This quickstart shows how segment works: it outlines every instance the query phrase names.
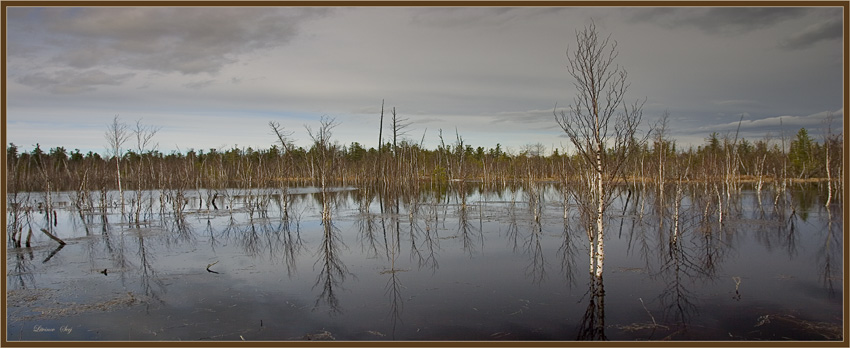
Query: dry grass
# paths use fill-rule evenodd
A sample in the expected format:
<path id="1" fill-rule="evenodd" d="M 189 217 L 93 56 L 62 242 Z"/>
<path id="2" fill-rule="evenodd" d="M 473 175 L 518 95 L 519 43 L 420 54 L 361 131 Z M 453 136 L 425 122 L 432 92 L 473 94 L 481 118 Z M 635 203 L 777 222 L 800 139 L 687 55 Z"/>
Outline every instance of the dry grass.
<path id="1" fill-rule="evenodd" d="M 304 339 L 313 341 L 320 340 L 335 340 L 335 338 L 329 331 L 323 330 L 321 332 L 314 334 L 308 334 L 304 336 Z"/>
<path id="2" fill-rule="evenodd" d="M 774 315 L 766 316 L 765 320 L 773 320 L 787 323 L 805 332 L 821 336 L 828 340 L 841 340 L 843 336 L 843 325 L 832 323 L 811 321 L 798 318 L 790 314 L 782 314 L 780 315 Z"/>
<path id="3" fill-rule="evenodd" d="M 141 302 L 130 291 L 125 295 L 116 297 L 108 300 L 88 304 L 66 303 L 61 303 L 55 300 L 59 290 L 51 289 L 23 289 L 21 290 L 14 290 L 7 292 L 7 305 L 11 307 L 18 307 L 25 308 L 29 311 L 38 314 L 22 315 L 18 316 L 10 312 L 8 318 L 14 321 L 23 321 L 51 319 L 82 314 L 83 313 L 97 311 L 111 311 L 120 308 L 129 306 Z"/>
<path id="4" fill-rule="evenodd" d="M 653 323 L 634 323 L 627 325 L 616 325 L 615 328 L 629 332 L 634 332 L 644 330 L 651 330 L 660 329 L 669 330 L 670 328 L 664 325 Z"/>

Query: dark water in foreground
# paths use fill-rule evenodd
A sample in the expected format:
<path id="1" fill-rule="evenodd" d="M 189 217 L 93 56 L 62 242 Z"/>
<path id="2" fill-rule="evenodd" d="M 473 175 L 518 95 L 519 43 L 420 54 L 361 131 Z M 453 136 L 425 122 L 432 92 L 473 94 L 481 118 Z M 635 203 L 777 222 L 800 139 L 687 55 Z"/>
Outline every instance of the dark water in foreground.
<path id="1" fill-rule="evenodd" d="M 843 284 L 843 226 L 840 204 L 827 211 L 817 193 L 796 187 L 774 206 L 775 194 L 765 190 L 760 207 L 754 190 L 724 198 L 721 225 L 716 203 L 699 202 L 700 192 L 685 193 L 679 211 L 679 233 L 673 242 L 674 195 L 659 204 L 654 194 L 622 193 L 611 207 L 612 216 L 607 222 L 604 298 L 591 302 L 588 244 L 575 204 L 568 204 L 569 217 L 564 218 L 563 196 L 553 184 L 486 192 L 468 184 L 465 188 L 400 195 L 380 194 L 363 189 L 340 189 L 324 196 L 310 188 L 293 189 L 285 196 L 242 190 L 221 191 L 213 209 L 206 191 L 187 191 L 182 214 L 160 206 L 159 192 L 144 192 L 141 199 L 148 203 L 138 223 L 128 221 L 118 209 L 79 211 L 70 207 L 68 194 L 50 197 L 58 207 L 55 222 L 36 210 L 19 215 L 25 230 L 33 228 L 32 248 L 14 248 L 6 236 L 7 340 L 490 340 L 841 340 Z M 590 311 L 603 317 L 602 331 L 587 335 Z M 38 230 L 47 227 L 68 244 L 61 247 Z M 327 205 L 332 220 L 321 221 L 323 203 Z M 32 193 L 29 202 L 45 201 L 42 193 Z M 135 193 L 127 191 L 128 205 Z"/>

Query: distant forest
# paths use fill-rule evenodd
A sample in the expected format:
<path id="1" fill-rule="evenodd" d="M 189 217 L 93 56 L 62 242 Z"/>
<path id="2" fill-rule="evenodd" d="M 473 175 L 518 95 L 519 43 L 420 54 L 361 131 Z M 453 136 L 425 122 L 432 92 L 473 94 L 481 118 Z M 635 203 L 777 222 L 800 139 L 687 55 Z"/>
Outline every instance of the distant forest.
<path id="1" fill-rule="evenodd" d="M 116 119 L 106 136 L 112 151 L 107 157 L 91 152 L 69 151 L 61 146 L 44 151 L 38 144 L 31 152 L 20 152 L 17 145 L 10 143 L 7 149 L 7 192 L 42 191 L 82 191 L 130 189 L 264 188 L 296 184 L 321 186 L 330 185 L 360 185 L 374 183 L 393 185 L 412 185 L 423 181 L 444 182 L 451 180 L 481 181 L 491 183 L 525 180 L 559 180 L 567 182 L 581 180 L 579 171 L 574 170 L 578 155 L 561 153 L 556 149 L 546 156 L 543 145 L 528 145 L 513 153 L 506 153 L 500 145 L 487 149 L 466 144 L 460 134 L 453 134 L 449 143 L 439 133 L 440 145 L 435 149 L 428 149 L 408 140 L 395 141 L 399 134 L 394 132 L 380 149 L 365 148 L 357 142 L 343 146 L 332 140 L 332 130 L 338 123 L 324 118 L 318 130 L 306 128 L 313 142 L 309 148 L 296 147 L 287 139 L 291 132 L 284 132 L 274 121 L 269 124 L 280 140 L 268 149 L 243 148 L 196 150 L 163 154 L 152 145 L 157 128 L 140 126 L 133 130 Z M 734 134 L 710 133 L 701 147 L 682 149 L 661 130 L 655 129 L 625 166 L 621 180 L 646 182 L 731 180 L 773 185 L 786 180 L 842 180 L 843 135 L 825 131 L 816 137 L 803 127 L 792 138 L 768 137 L 754 141 L 739 138 Z"/>

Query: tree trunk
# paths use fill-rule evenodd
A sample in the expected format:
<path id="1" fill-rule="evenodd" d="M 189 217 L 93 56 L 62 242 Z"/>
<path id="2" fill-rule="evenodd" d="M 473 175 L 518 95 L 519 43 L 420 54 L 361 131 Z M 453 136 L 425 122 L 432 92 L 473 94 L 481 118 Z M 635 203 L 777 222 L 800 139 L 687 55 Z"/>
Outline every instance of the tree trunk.
<path id="1" fill-rule="evenodd" d="M 602 277 L 604 256 L 604 230 L 603 226 L 604 208 L 603 179 L 601 170 L 596 174 L 596 180 L 598 199 L 596 222 L 596 266 L 595 275 L 598 279 Z M 599 171 L 601 168 L 601 158 L 597 157 L 598 160 L 597 165 Z"/>
<path id="2" fill-rule="evenodd" d="M 120 161 L 117 154 L 116 156 L 116 171 L 118 188 L 119 192 L 122 215 L 124 214 L 125 206 L 124 198 L 121 180 Z"/>
<path id="3" fill-rule="evenodd" d="M 830 205 L 832 197 L 832 185 L 830 168 L 829 163 L 830 165 L 829 150 L 829 143 L 827 140 L 825 143 L 826 152 L 825 156 L 825 160 L 827 179 L 828 190 L 827 199 L 825 205 L 827 208 Z"/>

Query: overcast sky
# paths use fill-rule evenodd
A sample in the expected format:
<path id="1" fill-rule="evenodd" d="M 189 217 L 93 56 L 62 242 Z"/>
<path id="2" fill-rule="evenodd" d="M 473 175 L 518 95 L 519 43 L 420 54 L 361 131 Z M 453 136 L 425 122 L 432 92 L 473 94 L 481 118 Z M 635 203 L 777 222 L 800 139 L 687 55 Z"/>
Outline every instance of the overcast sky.
<path id="1" fill-rule="evenodd" d="M 498 144 L 516 150 L 527 144 L 541 143 L 547 148 L 567 146 L 568 141 L 554 120 L 552 108 L 568 106 L 576 92 L 566 69 L 566 49 L 575 46 L 575 32 L 594 21 L 599 31 L 619 43 L 617 63 L 629 72 L 628 100 L 644 99 L 644 130 L 668 109 L 670 135 L 682 146 L 701 145 L 710 132 L 733 133 L 743 113 L 742 135 L 751 139 L 794 134 L 802 126 L 819 138 L 827 112 L 835 114 L 834 130 L 842 129 L 843 23 L 841 7 L 802 8 L 598 7 L 443 8 L 383 7 L 339 8 L 268 8 L 250 7 L 194 8 L 109 7 L 99 8 L 8 8 L 6 25 L 7 139 L 26 151 L 40 143 L 43 150 L 57 146 L 105 153 L 104 131 L 116 114 L 122 121 L 162 127 L 154 139 L 161 151 L 239 147 L 268 148 L 277 141 L 267 122 L 278 121 L 300 146 L 309 146 L 305 125 L 316 128 L 322 115 L 337 119 L 333 138 L 344 146 L 356 141 L 368 148 L 377 146 L 381 102 L 411 123 L 406 138 L 431 148 L 439 144 L 438 131 L 442 129 L 446 143 L 455 142 L 455 129 L 468 145 L 490 148 Z"/>

